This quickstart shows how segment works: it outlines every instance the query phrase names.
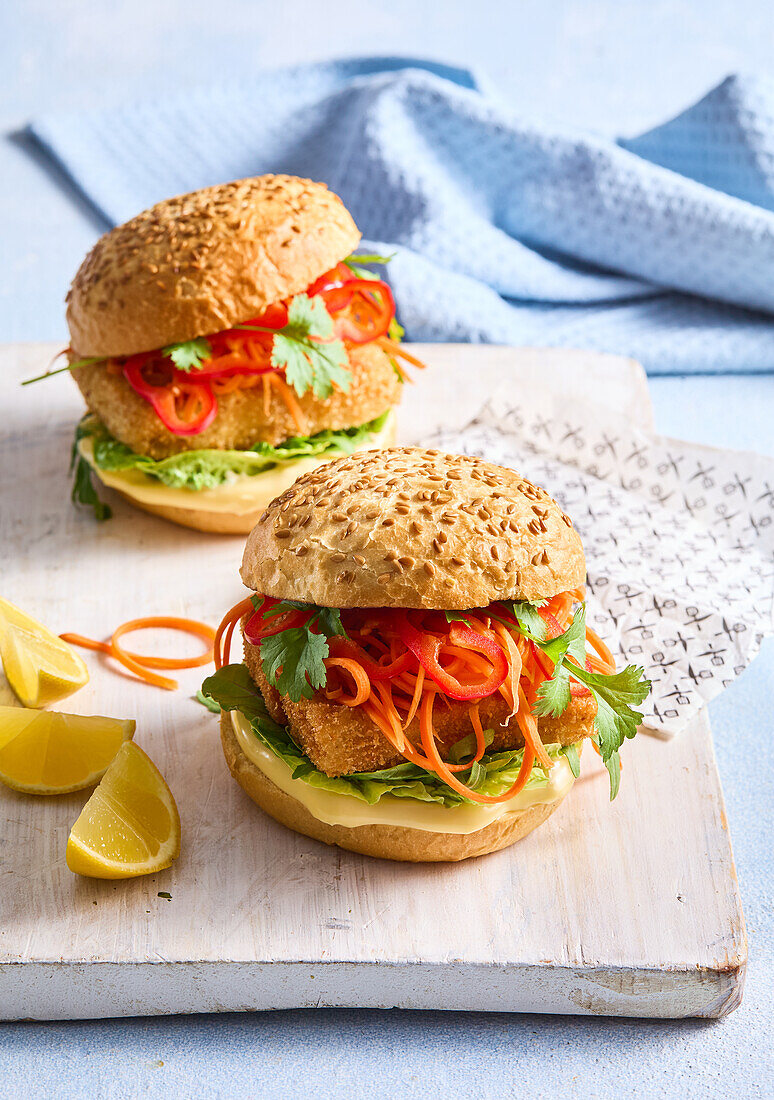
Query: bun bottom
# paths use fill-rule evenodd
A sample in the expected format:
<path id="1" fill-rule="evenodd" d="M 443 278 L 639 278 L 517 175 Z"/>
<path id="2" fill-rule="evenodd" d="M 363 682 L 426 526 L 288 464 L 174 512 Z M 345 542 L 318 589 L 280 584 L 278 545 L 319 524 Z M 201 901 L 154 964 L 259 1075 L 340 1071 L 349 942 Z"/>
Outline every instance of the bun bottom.
<path id="1" fill-rule="evenodd" d="M 204 532 L 220 534 L 249 534 L 258 521 L 262 513 L 273 498 L 273 494 L 267 494 L 265 502 L 259 503 L 254 510 L 245 513 L 208 511 L 200 509 L 160 505 L 138 500 L 129 493 L 114 488 L 114 491 L 135 508 L 182 526 Z"/>
<path id="2" fill-rule="evenodd" d="M 300 802 L 277 787 L 243 752 L 234 733 L 230 715 L 224 711 L 221 715 L 221 738 L 224 754 L 232 776 L 252 800 L 271 817 L 292 830 L 324 843 L 372 857 L 409 862 L 455 862 L 484 855 L 510 846 L 527 835 L 549 818 L 563 800 L 537 805 L 522 811 L 513 812 L 470 834 L 435 833 L 419 829 L 378 824 L 354 827 L 327 824 L 314 817 Z"/>

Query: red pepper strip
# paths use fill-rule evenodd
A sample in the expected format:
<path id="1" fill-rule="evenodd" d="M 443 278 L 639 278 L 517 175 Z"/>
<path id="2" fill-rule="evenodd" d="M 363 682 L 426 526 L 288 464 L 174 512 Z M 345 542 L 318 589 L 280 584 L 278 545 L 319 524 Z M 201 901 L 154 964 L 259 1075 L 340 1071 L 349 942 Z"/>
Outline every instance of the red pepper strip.
<path id="1" fill-rule="evenodd" d="M 390 286 L 383 280 L 358 278 L 345 264 L 341 263 L 321 277 L 309 287 L 307 292 L 310 296 L 317 295 L 323 298 L 329 313 L 333 316 L 337 336 L 353 344 L 364 344 L 386 334 L 395 313 L 395 305 Z"/>
<path id="2" fill-rule="evenodd" d="M 391 679 L 400 674 L 408 668 L 413 659 L 413 655 L 409 652 L 404 653 L 395 660 L 386 665 L 382 665 L 371 659 L 363 648 L 350 639 L 339 636 L 329 638 L 328 642 L 331 655 L 339 657 L 349 657 L 357 661 L 364 669 L 370 680 L 375 681 L 382 681 Z"/>
<path id="3" fill-rule="evenodd" d="M 545 608 L 538 608 L 538 613 L 545 623 L 547 630 L 547 640 L 552 640 L 561 635 L 564 631 L 555 616 Z"/>
<path id="4" fill-rule="evenodd" d="M 326 272 L 311 284 L 306 291 L 309 297 L 320 294 L 333 287 L 337 287 L 349 282 L 353 281 L 357 278 L 354 273 L 345 263 L 341 262 L 332 269 Z"/>
<path id="5" fill-rule="evenodd" d="M 262 329 L 278 330 L 288 324 L 288 307 L 283 303 L 276 303 L 269 306 L 259 315 L 245 322 L 233 330 L 229 330 L 216 334 L 210 340 L 214 340 L 227 335 L 232 331 L 242 333 L 254 327 L 256 336 L 264 336 Z M 311 288 L 307 293 L 312 294 Z"/>
<path id="6" fill-rule="evenodd" d="M 147 355 L 136 355 L 127 360 L 123 368 L 124 377 L 137 394 L 151 404 L 159 418 L 170 431 L 179 435 L 195 435 L 205 430 L 213 421 L 217 413 L 217 401 L 208 384 L 193 382 L 185 373 L 171 369 L 169 382 L 154 384 L 145 379 L 144 368 L 153 369 L 153 364 Z M 180 410 L 192 407 L 190 413 L 182 415 Z"/>
<path id="7" fill-rule="evenodd" d="M 245 624 L 244 634 L 249 643 L 258 647 L 263 639 L 303 625 L 307 622 L 310 616 L 310 612 L 300 609 L 294 609 L 288 612 L 274 616 L 268 619 L 264 618 L 265 614 L 280 602 L 276 598 L 264 597 L 262 604 Z"/>
<path id="8" fill-rule="evenodd" d="M 349 281 L 341 288 L 322 293 L 329 311 L 333 316 L 337 336 L 354 344 L 364 344 L 385 335 L 395 314 L 395 303 L 389 286 L 381 280 L 358 279 Z M 349 304 L 339 305 L 339 297 L 343 291 L 349 294 Z"/>
<path id="9" fill-rule="evenodd" d="M 259 375 L 274 372 L 275 368 L 271 364 L 268 358 L 265 367 L 251 361 L 246 357 L 237 360 L 233 365 L 224 367 L 218 364 L 225 355 L 234 354 L 224 350 L 223 355 L 213 355 L 213 359 L 203 362 L 200 367 L 197 367 L 194 375 L 183 375 L 184 378 L 200 378 L 209 379 L 230 377 L 237 374 L 252 374 Z M 175 383 L 179 384 L 179 377 L 182 372 L 175 371 Z"/>
<path id="10" fill-rule="evenodd" d="M 421 632 L 411 625 L 406 617 L 398 617 L 396 621 L 401 640 L 417 659 L 427 674 L 442 690 L 448 698 L 467 701 L 486 697 L 494 693 L 506 679 L 508 668 L 507 660 L 502 649 L 494 640 L 485 638 L 457 621 L 451 624 L 448 637 L 451 644 L 475 650 L 483 654 L 492 662 L 493 668 L 489 676 L 478 684 L 464 684 L 441 666 L 438 658 L 444 639 L 431 634 Z"/>
<path id="11" fill-rule="evenodd" d="M 570 689 L 571 695 L 576 697 L 583 696 L 590 694 L 589 689 L 583 684 L 571 677 L 570 684 Z M 586 668 L 589 672 L 593 672 L 590 658 L 587 656 L 585 664 Z"/>

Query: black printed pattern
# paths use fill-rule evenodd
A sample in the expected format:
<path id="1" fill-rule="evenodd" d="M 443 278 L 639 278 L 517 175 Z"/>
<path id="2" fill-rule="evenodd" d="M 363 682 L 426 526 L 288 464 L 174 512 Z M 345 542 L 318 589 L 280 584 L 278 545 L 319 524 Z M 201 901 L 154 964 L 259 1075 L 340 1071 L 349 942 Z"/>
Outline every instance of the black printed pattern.
<path id="1" fill-rule="evenodd" d="M 648 435 L 607 412 L 574 407 L 571 419 L 556 397 L 530 395 L 529 404 L 513 405 L 511 389 L 509 404 L 491 400 L 462 433 L 436 433 L 431 445 L 450 451 L 477 455 L 516 469 L 549 491 L 573 519 L 584 543 L 588 569 L 588 619 L 623 662 L 643 665 L 654 689 L 645 705 L 646 724 L 667 737 L 677 733 L 706 703 L 739 675 L 755 655 L 764 636 L 774 632 L 774 462 L 754 455 L 720 451 Z"/>

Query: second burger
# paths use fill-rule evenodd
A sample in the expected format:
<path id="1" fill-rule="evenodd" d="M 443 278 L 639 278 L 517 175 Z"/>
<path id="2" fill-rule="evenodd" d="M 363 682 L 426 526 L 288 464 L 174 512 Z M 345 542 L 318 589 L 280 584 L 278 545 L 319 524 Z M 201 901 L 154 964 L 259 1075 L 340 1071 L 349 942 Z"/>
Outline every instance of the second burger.
<path id="1" fill-rule="evenodd" d="M 361 235 L 342 202 L 322 184 L 287 176 L 263 176 L 204 189 L 159 203 L 101 238 L 81 265 L 68 296 L 69 366 L 90 410 L 76 437 L 74 499 L 106 515 L 91 482 L 92 475 L 139 507 L 190 527 L 219 532 L 249 532 L 267 503 L 320 462 L 365 447 L 384 447 L 394 440 L 394 406 L 399 402 L 406 363 L 422 366 L 399 346 L 400 331 L 389 286 L 361 264 L 381 257 L 352 257 Z"/>

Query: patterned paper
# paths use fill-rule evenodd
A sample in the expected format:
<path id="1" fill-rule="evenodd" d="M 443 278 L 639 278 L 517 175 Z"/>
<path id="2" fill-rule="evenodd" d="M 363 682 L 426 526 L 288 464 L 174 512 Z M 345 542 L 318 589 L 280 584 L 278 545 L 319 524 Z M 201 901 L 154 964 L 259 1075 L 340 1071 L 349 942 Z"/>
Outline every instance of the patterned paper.
<path id="1" fill-rule="evenodd" d="M 588 620 L 624 662 L 642 665 L 654 688 L 644 707 L 647 726 L 667 737 L 679 732 L 705 704 L 740 674 L 755 655 L 764 636 L 774 633 L 774 461 L 747 453 L 727 452 L 647 434 L 607 409 L 564 405 L 558 397 L 532 391 L 516 404 L 512 387 L 492 397 L 462 433 L 435 433 L 431 445 L 447 450 L 476 455 L 517 470 L 549 491 L 573 519 L 584 543 L 588 570 Z"/>

